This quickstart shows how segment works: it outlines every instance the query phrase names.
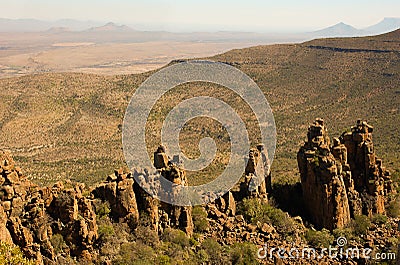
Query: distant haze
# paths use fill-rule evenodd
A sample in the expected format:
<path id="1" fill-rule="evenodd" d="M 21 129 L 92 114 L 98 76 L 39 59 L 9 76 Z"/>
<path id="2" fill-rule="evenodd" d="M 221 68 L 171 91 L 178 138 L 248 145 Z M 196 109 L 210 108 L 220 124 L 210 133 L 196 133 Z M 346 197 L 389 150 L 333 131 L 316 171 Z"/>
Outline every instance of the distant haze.
<path id="1" fill-rule="evenodd" d="M 47 0 L 0 0 L 0 17 L 16 19 L 27 18 L 49 21 L 54 21 L 65 18 L 84 21 L 88 21 L 88 24 L 97 25 L 111 21 L 129 26 L 139 30 L 193 31 L 249 31 L 253 32 L 286 31 L 296 32 L 313 31 L 334 25 L 340 21 L 359 29 L 363 29 L 378 23 L 385 17 L 400 17 L 400 1 L 396 0 L 369 1 L 365 0 L 347 1 L 343 0 L 331 1 L 318 1 L 314 0 L 302 1 L 288 0 L 274 1 L 252 0 L 243 1 L 235 0 L 205 0 L 201 1 L 187 0 L 150 0 L 146 1 L 130 0 L 87 0 L 83 1 L 75 0 L 65 1 L 55 0 L 51 1 Z"/>

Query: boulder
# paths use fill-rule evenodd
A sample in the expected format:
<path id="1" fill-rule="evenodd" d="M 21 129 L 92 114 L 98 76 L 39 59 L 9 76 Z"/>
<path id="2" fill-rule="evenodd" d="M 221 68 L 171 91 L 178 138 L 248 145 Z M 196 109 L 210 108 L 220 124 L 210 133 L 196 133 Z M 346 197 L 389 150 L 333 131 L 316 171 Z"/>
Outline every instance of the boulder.
<path id="1" fill-rule="evenodd" d="M 0 241 L 6 242 L 9 243 L 13 243 L 11 235 L 9 231 L 6 226 L 7 222 L 7 218 L 6 214 L 2 205 L 0 203 Z"/>

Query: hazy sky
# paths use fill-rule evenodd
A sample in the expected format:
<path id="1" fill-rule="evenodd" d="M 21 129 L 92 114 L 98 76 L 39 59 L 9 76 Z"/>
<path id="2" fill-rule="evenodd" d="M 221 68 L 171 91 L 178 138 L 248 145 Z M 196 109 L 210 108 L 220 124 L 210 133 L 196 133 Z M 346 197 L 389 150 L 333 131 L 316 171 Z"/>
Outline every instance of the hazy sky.
<path id="1" fill-rule="evenodd" d="M 351 1 L 347 0 L 310 0 L 306 1 L 286 0 L 267 1 L 259 0 L 178 0 L 174 1 L 170 0 L 70 0 L 66 1 L 54 0 L 0 0 L 0 17 L 7 18 L 33 18 L 45 20 L 55 20 L 63 18 L 69 18 L 83 20 L 110 21 L 132 25 L 139 27 L 151 29 L 155 28 L 169 30 L 251 30 L 255 31 L 319 29 L 340 22 L 344 22 L 359 28 L 367 27 L 378 22 L 385 17 L 400 17 L 400 0 L 382 0 L 378 1 L 362 0 Z"/>

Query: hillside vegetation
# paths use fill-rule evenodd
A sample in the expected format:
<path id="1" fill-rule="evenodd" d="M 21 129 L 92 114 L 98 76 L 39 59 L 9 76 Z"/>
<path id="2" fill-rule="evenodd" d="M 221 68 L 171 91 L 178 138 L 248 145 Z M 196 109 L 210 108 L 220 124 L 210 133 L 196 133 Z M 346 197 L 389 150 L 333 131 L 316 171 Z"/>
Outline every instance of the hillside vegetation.
<path id="1" fill-rule="evenodd" d="M 208 59 L 231 64 L 248 74 L 262 89 L 274 112 L 277 128 L 277 151 L 273 166 L 274 181 L 293 182 L 298 181 L 298 172 L 295 157 L 309 124 L 317 117 L 324 118 L 332 136 L 337 136 L 358 119 L 366 120 L 375 127 L 374 141 L 377 153 L 394 175 L 400 175 L 400 135 L 399 131 L 400 117 L 399 113 L 400 97 L 400 30 L 382 36 L 359 38 L 323 39 L 297 44 L 260 46 L 232 51 Z M 0 147 L 12 151 L 18 163 L 35 182 L 44 184 L 67 178 L 91 184 L 100 181 L 115 168 L 124 165 L 121 141 L 121 127 L 126 106 L 135 90 L 152 72 L 136 75 L 103 76 L 74 73 L 52 73 L 0 79 Z M 254 117 L 244 102 L 225 88 L 203 83 L 182 85 L 164 96 L 153 109 L 147 126 L 149 151 L 159 144 L 161 124 L 168 111 L 185 98 L 201 95 L 210 95 L 224 100 L 236 109 L 248 126 L 252 142 L 257 143 L 259 134 Z M 216 139 L 219 151 L 213 164 L 202 172 L 189 174 L 190 184 L 198 184 L 210 179 L 224 167 L 229 150 L 227 133 L 218 123 L 197 118 L 186 126 L 180 137 L 182 148 L 191 156 L 199 155 L 197 145 L 200 138 L 208 135 Z"/>

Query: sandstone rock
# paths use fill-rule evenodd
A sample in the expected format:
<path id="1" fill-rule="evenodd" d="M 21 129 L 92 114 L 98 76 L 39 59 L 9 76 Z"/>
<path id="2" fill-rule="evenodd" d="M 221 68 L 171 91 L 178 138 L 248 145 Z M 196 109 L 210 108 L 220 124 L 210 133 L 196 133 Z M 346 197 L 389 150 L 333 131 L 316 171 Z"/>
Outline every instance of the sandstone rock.
<path id="1" fill-rule="evenodd" d="M 307 141 L 298 153 L 297 157 L 301 178 L 301 182 L 306 206 L 312 220 L 317 226 L 332 229 L 339 227 L 343 227 L 350 222 L 350 211 L 345 184 L 342 176 L 338 170 L 338 163 L 336 159 L 330 151 L 329 146 L 330 141 L 326 128 L 322 119 L 317 119 L 309 128 L 307 136 Z"/>
<path id="2" fill-rule="evenodd" d="M 348 223 L 350 218 L 362 213 L 370 216 L 377 213 L 384 214 L 387 195 L 393 191 L 391 184 L 390 175 L 382 165 L 382 161 L 377 159 L 374 152 L 372 140 L 373 127 L 362 121 L 357 121 L 357 125 L 353 127 L 351 133 L 343 133 L 340 138 L 334 138 L 332 148 L 330 142 L 327 130 L 322 119 L 318 119 L 309 128 L 307 136 L 307 142 L 301 147 L 297 157 L 305 202 L 312 219 L 317 226 L 333 229 L 337 227 L 342 227 Z"/>
<path id="3" fill-rule="evenodd" d="M 12 184 L 11 185 L 19 183 L 20 178 L 17 172 L 16 171 L 12 171 L 12 172 L 6 175 L 6 181 L 5 179 L 6 183 Z"/>
<path id="4" fill-rule="evenodd" d="M 194 226 L 193 222 L 192 211 L 192 207 L 186 206 L 188 207 L 183 207 L 182 211 L 179 218 L 179 225 L 182 230 L 190 237 L 193 235 Z"/>
<path id="5" fill-rule="evenodd" d="M 87 247 L 88 247 L 94 243 L 94 242 L 98 237 L 98 227 L 96 221 L 96 215 L 93 209 L 92 204 L 87 198 L 80 198 L 78 202 L 78 207 L 80 214 L 81 217 L 83 217 L 80 222 L 80 227 L 81 225 L 80 232 L 81 230 L 80 236 L 83 242 L 85 242 Z"/>
<path id="6" fill-rule="evenodd" d="M 116 205 L 117 191 L 117 183 L 115 182 L 109 182 L 107 183 L 103 183 L 97 186 L 92 192 L 95 198 L 99 198 L 104 201 L 108 201 L 110 203 L 110 207 L 112 212 Z"/>
<path id="7" fill-rule="evenodd" d="M 160 145 L 155 153 L 154 151 L 154 166 L 158 169 L 164 168 L 168 166 L 168 162 L 169 162 L 168 156 L 167 156 L 165 147 L 161 145 L 161 147 Z"/>
<path id="8" fill-rule="evenodd" d="M 161 232 L 164 228 L 169 227 L 178 228 L 184 231 L 187 235 L 191 236 L 193 232 L 192 207 L 187 207 L 173 206 L 160 202 L 149 195 L 144 189 L 158 191 L 157 181 L 160 175 L 177 185 L 187 185 L 186 173 L 182 167 L 173 163 L 172 161 L 168 161 L 165 148 L 161 145 L 155 153 L 155 160 L 154 164 L 158 171 L 154 172 L 150 169 L 141 170 L 137 169 L 133 170 L 133 174 L 122 170 L 116 170 L 113 175 L 107 176 L 107 182 L 99 185 L 92 191 L 93 197 L 109 202 L 111 210 L 111 215 L 114 219 L 127 221 L 132 229 L 140 220 L 139 212 L 143 212 L 149 217 L 151 225 L 156 232 Z M 230 211 L 233 211 L 233 205 L 230 205 Z"/>
<path id="9" fill-rule="evenodd" d="M 223 196 L 226 204 L 225 211 L 228 216 L 235 216 L 236 212 L 236 203 L 233 196 L 232 192 L 229 191 Z"/>
<path id="10" fill-rule="evenodd" d="M 6 212 L 11 210 L 11 201 L 3 201 L 2 204 L 4 211 Z"/>
<path id="11" fill-rule="evenodd" d="M 20 218 L 16 217 L 12 217 L 9 221 L 8 227 L 11 235 L 14 242 L 17 242 L 19 246 L 23 247 L 27 247 L 32 245 L 33 243 L 33 237 L 31 233 L 27 228 L 22 225 Z"/>
<path id="12" fill-rule="evenodd" d="M 236 222 L 240 223 L 244 223 L 245 221 L 244 217 L 242 216 L 244 215 L 236 215 L 235 218 Z"/>
<path id="13" fill-rule="evenodd" d="M 2 205 L 0 203 L 0 241 L 1 241 L 9 243 L 13 243 L 12 240 L 12 238 L 9 231 L 6 226 L 7 222 L 7 217 Z"/>
<path id="14" fill-rule="evenodd" d="M 1 188 L 1 190 L 3 193 L 4 194 L 3 197 L 5 200 L 11 200 L 14 196 L 14 188 L 10 185 L 3 185 Z"/>
<path id="15" fill-rule="evenodd" d="M 112 174 L 110 175 L 106 178 L 107 183 L 108 182 L 118 181 L 117 180 L 117 176 L 114 174 Z"/>
<path id="16" fill-rule="evenodd" d="M 275 228 L 270 225 L 266 223 L 263 223 L 261 227 L 261 231 L 264 233 L 270 234 L 275 233 L 276 233 L 276 232 Z"/>
<path id="17" fill-rule="evenodd" d="M 252 224 L 248 224 L 247 226 L 247 230 L 251 232 L 255 232 L 257 230 L 257 226 Z"/>
<path id="18" fill-rule="evenodd" d="M 222 218 L 220 217 L 225 217 L 225 215 L 220 211 L 219 211 L 215 205 L 209 204 L 211 205 L 207 205 L 208 214 L 210 218 L 217 219 Z"/>
<path id="19" fill-rule="evenodd" d="M 393 192 L 392 184 L 389 172 L 382 166 L 382 161 L 376 157 L 372 140 L 373 127 L 364 121 L 358 120 L 356 125 L 351 128 L 351 132 L 343 133 L 340 139 L 341 141 L 346 147 L 348 154 L 348 164 L 349 164 L 355 188 L 360 194 L 366 191 L 368 196 L 364 195 L 363 197 L 362 210 L 363 214 L 371 215 L 376 213 L 381 214 L 385 214 L 385 208 L 384 206 L 387 199 L 387 195 Z"/>
<path id="20" fill-rule="evenodd" d="M 53 216 L 55 216 L 61 220 L 61 222 L 65 224 L 78 219 L 78 213 L 79 215 L 78 206 L 78 200 L 76 196 L 75 192 L 73 189 L 69 189 L 63 191 L 54 198 L 50 206 L 49 210 Z"/>
<path id="21" fill-rule="evenodd" d="M 25 200 L 27 194 L 29 189 L 33 186 L 29 181 L 23 180 L 25 181 L 21 181 L 17 184 L 13 185 L 14 189 L 14 194 L 18 196 L 24 200 Z"/>
<path id="22" fill-rule="evenodd" d="M 139 218 L 139 214 L 137 206 L 135 192 L 134 194 L 133 188 L 134 180 L 132 179 L 123 179 L 122 181 L 118 182 L 117 183 L 117 190 L 116 207 L 115 211 L 118 216 L 123 217 L 127 216 L 128 214 L 132 214 L 132 216 L 136 221 L 137 222 Z"/>
<path id="23" fill-rule="evenodd" d="M 24 205 L 25 204 L 23 200 L 19 197 L 17 197 L 13 199 L 11 205 L 12 209 L 11 212 L 11 216 L 16 217 L 20 216 L 22 214 Z"/>
<path id="24" fill-rule="evenodd" d="M 249 156 L 247 162 L 245 170 L 245 175 L 244 179 L 240 184 L 240 192 L 237 199 L 241 200 L 246 197 L 257 197 L 265 199 L 267 202 L 267 191 L 272 191 L 271 183 L 270 160 L 269 162 L 268 154 L 263 144 L 259 144 L 256 148 L 251 148 L 249 152 Z"/>
<path id="25" fill-rule="evenodd" d="M 54 197 L 53 196 L 52 189 L 49 187 L 44 187 L 39 190 L 39 194 L 41 198 L 43 201 L 45 207 L 48 208 L 50 205 Z"/>
<path id="26" fill-rule="evenodd" d="M 231 221 L 227 221 L 226 223 L 225 221 L 224 228 L 227 232 L 228 231 L 233 231 L 233 230 L 235 226 L 233 222 Z"/>

